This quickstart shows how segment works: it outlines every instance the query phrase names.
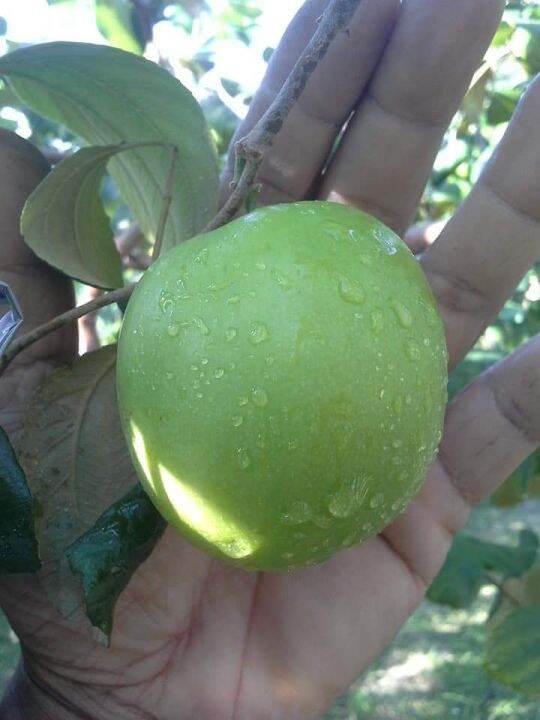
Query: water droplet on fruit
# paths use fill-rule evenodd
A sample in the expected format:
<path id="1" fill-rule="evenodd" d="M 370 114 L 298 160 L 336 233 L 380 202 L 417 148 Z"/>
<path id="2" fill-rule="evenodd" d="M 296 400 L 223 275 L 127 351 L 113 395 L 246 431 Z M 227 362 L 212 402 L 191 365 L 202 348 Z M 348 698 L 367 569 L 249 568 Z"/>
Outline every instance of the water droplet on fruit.
<path id="1" fill-rule="evenodd" d="M 232 419 L 233 426 L 237 428 L 238 427 L 240 427 L 243 423 L 243 417 L 241 416 L 234 416 Z"/>
<path id="2" fill-rule="evenodd" d="M 168 317 L 171 317 L 174 309 L 174 298 L 173 294 L 169 292 L 163 291 L 160 296 L 159 305 L 161 312 Z"/>
<path id="3" fill-rule="evenodd" d="M 242 539 L 238 538 L 226 541 L 222 541 L 219 545 L 222 551 L 229 557 L 235 559 L 241 559 L 247 557 L 252 553 L 253 549 L 250 543 Z"/>
<path id="4" fill-rule="evenodd" d="M 216 368 L 216 370 L 214 372 L 214 377 L 217 379 L 219 379 L 223 377 L 225 373 L 225 372 L 224 368 L 223 368 L 219 367 L 221 368 Z"/>
<path id="5" fill-rule="evenodd" d="M 247 469 L 251 464 L 251 460 L 247 451 L 243 448 L 238 448 L 237 452 L 238 460 L 239 464 L 242 469 Z"/>
<path id="6" fill-rule="evenodd" d="M 240 398 L 239 396 L 238 402 L 239 406 L 244 406 L 248 404 L 249 400 L 247 396 L 241 396 Z"/>
<path id="7" fill-rule="evenodd" d="M 230 327 L 232 328 L 228 328 L 225 332 L 225 338 L 227 342 L 229 342 L 235 339 L 237 335 L 237 331 L 236 328 Z"/>
<path id="8" fill-rule="evenodd" d="M 204 395 L 202 394 L 204 393 L 198 392 L 197 391 L 196 396 L 199 399 L 203 399 Z"/>
<path id="9" fill-rule="evenodd" d="M 282 273 L 278 270 L 275 269 L 271 272 L 274 278 L 282 290 L 287 290 L 291 288 L 291 284 L 287 277 Z"/>
<path id="10" fill-rule="evenodd" d="M 430 338 L 426 337 L 423 339 L 423 343 L 426 347 L 430 345 L 431 343 L 431 342 Z"/>
<path id="11" fill-rule="evenodd" d="M 201 364 L 204 366 L 208 365 L 209 361 L 208 358 L 204 358 L 201 360 Z"/>
<path id="12" fill-rule="evenodd" d="M 420 358 L 420 350 L 416 343 L 412 340 L 408 340 L 406 344 L 406 355 L 412 360 L 416 360 Z"/>
<path id="13" fill-rule="evenodd" d="M 384 316 L 381 310 L 375 310 L 371 315 L 371 321 L 373 330 L 376 334 L 380 334 L 384 328 Z"/>
<path id="14" fill-rule="evenodd" d="M 364 304 L 366 297 L 365 293 L 361 286 L 357 283 L 342 275 L 339 282 L 339 293 L 343 300 L 352 304 L 360 305 Z"/>
<path id="15" fill-rule="evenodd" d="M 229 297 L 227 301 L 227 304 L 232 305 L 238 304 L 239 303 L 241 299 L 239 295 L 235 295 L 230 297 Z"/>
<path id="16" fill-rule="evenodd" d="M 261 434 L 260 433 L 257 437 L 256 443 L 257 447 L 261 448 L 262 449 L 266 447 L 266 443 L 265 440 Z"/>
<path id="17" fill-rule="evenodd" d="M 370 502 L 370 506 L 373 510 L 374 509 L 378 508 L 381 504 L 383 502 L 384 498 L 383 494 L 379 493 L 372 498 Z"/>
<path id="18" fill-rule="evenodd" d="M 206 265 L 208 261 L 208 252 L 209 252 L 207 248 L 205 248 L 201 250 L 201 251 L 194 259 L 194 261 L 201 264 Z"/>
<path id="19" fill-rule="evenodd" d="M 382 231 L 378 229 L 374 229 L 374 236 L 378 242 L 380 246 L 387 255 L 392 255 L 396 254 L 398 249 L 394 240 L 391 236 L 389 236 L 387 231 Z"/>
<path id="20" fill-rule="evenodd" d="M 336 240 L 342 240 L 345 232 L 345 228 L 340 224 L 331 220 L 327 220 L 322 223 L 321 228 L 328 236 Z"/>
<path id="21" fill-rule="evenodd" d="M 168 381 L 172 380 L 174 376 L 173 373 L 169 372 L 168 371 L 165 375 L 166 380 Z"/>
<path id="22" fill-rule="evenodd" d="M 411 327 L 413 322 L 412 315 L 408 307 L 402 303 L 398 301 L 393 301 L 393 308 L 402 327 L 407 328 Z"/>
<path id="23" fill-rule="evenodd" d="M 272 355 L 268 355 L 266 358 L 266 363 L 268 366 L 272 366 L 274 364 L 275 360 L 275 359 Z"/>
<path id="24" fill-rule="evenodd" d="M 176 323 L 171 323 L 167 328 L 167 334 L 171 337 L 177 337 L 179 334 L 180 330 L 180 326 Z"/>
<path id="25" fill-rule="evenodd" d="M 249 331 L 249 339 L 252 344 L 259 344 L 267 340 L 269 334 L 267 326 L 263 322 L 256 321 L 251 324 Z"/>
<path id="26" fill-rule="evenodd" d="M 284 524 L 293 525 L 298 525 L 310 520 L 310 512 L 307 503 L 303 501 L 296 501 L 291 504 L 288 512 L 281 517 Z"/>
<path id="27" fill-rule="evenodd" d="M 316 515 L 312 517 L 313 523 L 318 527 L 322 529 L 328 529 L 332 524 L 332 519 L 328 517 L 321 515 Z"/>
<path id="28" fill-rule="evenodd" d="M 379 393 L 379 398 L 383 398 L 385 394 L 385 390 L 383 389 L 381 389 Z"/>
<path id="29" fill-rule="evenodd" d="M 288 442 L 288 448 L 292 450 L 297 449 L 299 446 L 299 441 L 296 439 L 290 439 Z"/>
<path id="30" fill-rule="evenodd" d="M 412 403 L 412 396 L 410 395 L 406 395 L 405 399 L 405 403 L 408 405 L 411 405 Z"/>
<path id="31" fill-rule="evenodd" d="M 358 240 L 358 237 L 356 231 L 353 229 L 349 229 L 348 232 L 349 238 L 355 242 L 359 241 Z"/>
<path id="32" fill-rule="evenodd" d="M 266 391 L 261 387 L 255 387 L 252 391 L 251 396 L 254 404 L 259 407 L 265 407 L 268 403 L 268 396 Z"/>
<path id="33" fill-rule="evenodd" d="M 391 506 L 392 511 L 395 512 L 399 511 L 401 507 L 401 502 L 399 501 L 395 501 Z"/>
<path id="34" fill-rule="evenodd" d="M 198 317 L 194 318 L 194 323 L 197 328 L 202 334 L 206 336 L 210 334 L 210 329 L 202 318 Z"/>
<path id="35" fill-rule="evenodd" d="M 197 365 L 193 364 L 191 366 L 190 364 L 190 369 L 194 372 L 198 371 L 199 369 Z"/>
<path id="36" fill-rule="evenodd" d="M 255 265 L 257 269 L 262 271 L 266 270 L 266 264 L 263 262 L 257 262 Z"/>

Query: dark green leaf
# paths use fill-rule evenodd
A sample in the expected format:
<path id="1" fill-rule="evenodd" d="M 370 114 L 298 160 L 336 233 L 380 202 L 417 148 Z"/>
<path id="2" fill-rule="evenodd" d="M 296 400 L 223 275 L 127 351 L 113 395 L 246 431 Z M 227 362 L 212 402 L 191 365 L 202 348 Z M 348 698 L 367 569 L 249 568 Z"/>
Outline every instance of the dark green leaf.
<path id="1" fill-rule="evenodd" d="M 134 31 L 134 19 L 133 17 L 134 9 L 130 2 L 126 2 L 126 0 L 95 0 L 96 23 L 99 30 L 104 37 L 114 46 L 122 50 L 142 55 L 143 49 Z"/>
<path id="2" fill-rule="evenodd" d="M 520 90 L 513 89 L 508 91 L 495 92 L 487 109 L 487 120 L 490 125 L 496 125 L 507 122 L 511 119 L 522 93 Z"/>
<path id="3" fill-rule="evenodd" d="M 538 549 L 538 537 L 532 531 L 526 530 L 520 534 L 519 545 L 515 547 L 484 541 L 472 536 L 461 534 L 457 536 L 442 569 L 428 591 L 427 598 L 433 602 L 457 608 L 467 608 L 475 599 L 482 585 L 489 581 L 489 572 L 506 578 L 522 575 L 534 564 Z"/>
<path id="4" fill-rule="evenodd" d="M 509 614 L 501 623 L 496 625 L 488 635 L 485 666 L 488 673 L 499 682 L 511 688 L 515 691 L 529 698 L 540 698 L 540 604 L 517 609 Z"/>
<path id="5" fill-rule="evenodd" d="M 24 473 L 17 460 L 8 438 L 4 431 L 0 427 L 0 574 L 35 572 L 40 568 L 40 563 L 34 529 L 32 498 L 26 480 Z"/>
<path id="6" fill-rule="evenodd" d="M 496 490 L 491 497 L 492 504 L 497 507 L 511 507 L 516 505 L 523 501 L 527 496 L 530 485 L 536 473 L 536 467 L 537 457 L 540 453 L 537 452 L 528 457 L 505 482 L 505 483 Z"/>
<path id="7" fill-rule="evenodd" d="M 115 247 L 109 221 L 103 209 L 100 194 L 100 189 L 107 164 L 112 157 L 121 152 L 131 151 L 137 144 L 120 145 L 83 148 L 58 164 L 45 178 L 26 201 L 21 220 L 21 230 L 26 242 L 39 257 L 68 275 L 90 285 L 105 288 L 115 288 L 123 285 L 121 261 Z"/>
<path id="8" fill-rule="evenodd" d="M 64 124 L 91 144 L 107 145 L 125 142 L 143 143 L 155 141 L 178 147 L 179 155 L 171 208 L 164 238 L 164 250 L 194 235 L 204 227 L 216 211 L 218 194 L 218 178 L 216 157 L 202 111 L 192 95 L 173 77 L 162 68 L 142 58 L 113 48 L 88 44 L 59 42 L 27 47 L 0 58 L 0 74 L 6 76 L 22 100 L 37 112 L 58 123 Z M 125 200 L 133 211 L 145 235 L 154 240 L 159 221 L 162 189 L 170 166 L 170 150 L 166 147 L 148 147 L 129 151 L 110 161 L 110 170 Z"/>
<path id="9" fill-rule="evenodd" d="M 121 593 L 140 564 L 146 560 L 164 531 L 166 524 L 139 484 L 123 498 L 107 510 L 87 533 L 80 538 L 66 551 L 72 571 L 80 577 L 83 583 L 86 609 L 91 622 L 109 639 L 112 630 L 114 606 Z"/>

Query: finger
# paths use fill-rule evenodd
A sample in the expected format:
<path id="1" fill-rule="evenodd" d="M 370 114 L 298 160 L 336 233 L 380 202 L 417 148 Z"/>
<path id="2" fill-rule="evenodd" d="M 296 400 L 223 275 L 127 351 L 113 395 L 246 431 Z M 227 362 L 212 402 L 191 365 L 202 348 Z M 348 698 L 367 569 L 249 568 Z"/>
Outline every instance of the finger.
<path id="1" fill-rule="evenodd" d="M 0 129 L 0 280 L 7 282 L 20 302 L 24 316 L 23 332 L 68 309 L 73 303 L 71 283 L 64 277 L 37 259 L 22 239 L 19 229 L 21 211 L 27 198 L 48 171 L 48 164 L 36 148 L 13 133 Z M 51 335 L 36 344 L 14 364 L 27 362 L 29 358 L 38 359 L 67 360 L 75 353 L 75 331 L 72 326 Z"/>
<path id="2" fill-rule="evenodd" d="M 444 437 L 440 449 L 438 465 L 459 491 L 472 504 L 479 502 L 497 488 L 540 444 L 540 336 L 536 336 L 533 340 L 480 376 L 449 405 L 447 412 Z"/>
<path id="3" fill-rule="evenodd" d="M 455 365 L 473 345 L 490 321 L 496 316 L 519 281 L 540 255 L 540 81 L 538 78 L 531 86 L 522 101 L 508 131 L 473 191 L 455 217 L 432 247 L 423 256 L 422 263 L 438 301 L 446 326 L 451 366 Z"/>
<path id="4" fill-rule="evenodd" d="M 404 513 L 383 532 L 384 537 L 427 587 L 437 574 L 455 534 L 465 527 L 472 507 L 494 491 L 540 444 L 540 335 L 536 338 L 503 361 L 481 375 L 448 406 L 444 434 L 437 460 L 430 470 L 426 484 Z"/>
<path id="5" fill-rule="evenodd" d="M 322 197 L 349 203 L 374 214 L 400 234 L 410 225 L 430 173 L 444 134 L 465 93 L 500 20 L 505 0 L 404 0 L 398 23 L 374 77 L 327 173 L 321 192 Z"/>
<path id="6" fill-rule="evenodd" d="M 346 33 L 341 33 L 333 42 L 326 56 L 314 72 L 303 93 L 288 117 L 260 171 L 259 179 L 263 186 L 261 202 L 265 204 L 303 198 L 307 195 L 324 164 L 339 131 L 360 97 L 369 79 L 393 28 L 400 2 L 396 0 L 363 0 L 355 14 Z M 302 8 L 291 23 L 271 61 L 260 89 L 252 102 L 247 118 L 236 133 L 235 140 L 246 135 L 267 109 L 282 86 L 304 48 L 317 28 L 317 23 L 329 0 L 309 0 Z M 225 196 L 231 177 L 234 158 L 230 157 L 223 185 Z"/>

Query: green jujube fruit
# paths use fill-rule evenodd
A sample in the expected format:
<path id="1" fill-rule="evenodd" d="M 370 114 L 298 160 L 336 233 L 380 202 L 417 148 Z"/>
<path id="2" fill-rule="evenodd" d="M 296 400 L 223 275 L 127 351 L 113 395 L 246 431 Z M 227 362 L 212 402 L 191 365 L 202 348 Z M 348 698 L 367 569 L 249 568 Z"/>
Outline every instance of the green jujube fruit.
<path id="1" fill-rule="evenodd" d="M 440 440 L 446 398 L 447 360 L 443 326 L 424 274 L 405 244 L 379 221 L 355 209 L 327 202 L 305 202 L 262 208 L 211 233 L 197 237 L 167 252 L 148 270 L 133 293 L 126 312 L 120 337 L 117 369 L 119 403 L 124 430 L 140 480 L 162 515 L 198 548 L 249 570 L 287 570 L 323 561 L 335 553 L 379 532 L 401 513 L 421 487 Z"/>

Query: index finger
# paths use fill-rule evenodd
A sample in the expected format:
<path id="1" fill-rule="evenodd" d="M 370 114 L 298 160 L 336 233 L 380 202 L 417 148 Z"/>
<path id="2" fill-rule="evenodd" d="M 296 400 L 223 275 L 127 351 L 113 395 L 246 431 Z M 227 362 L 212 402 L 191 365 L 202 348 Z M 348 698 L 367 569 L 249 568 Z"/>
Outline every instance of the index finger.
<path id="1" fill-rule="evenodd" d="M 334 40 L 326 55 L 314 72 L 262 165 L 258 178 L 263 186 L 261 202 L 265 204 L 301 199 L 307 196 L 326 161 L 334 142 L 344 123 L 356 105 L 370 78 L 395 23 L 401 0 L 362 0 L 347 31 Z M 316 29 L 318 20 L 328 4 L 329 0 L 308 0 L 294 18 L 272 58 L 261 86 L 250 106 L 249 113 L 237 132 L 232 144 L 250 131 L 272 102 Z M 223 197 L 228 195 L 228 182 L 232 176 L 234 158 L 231 152 L 223 184 Z"/>

